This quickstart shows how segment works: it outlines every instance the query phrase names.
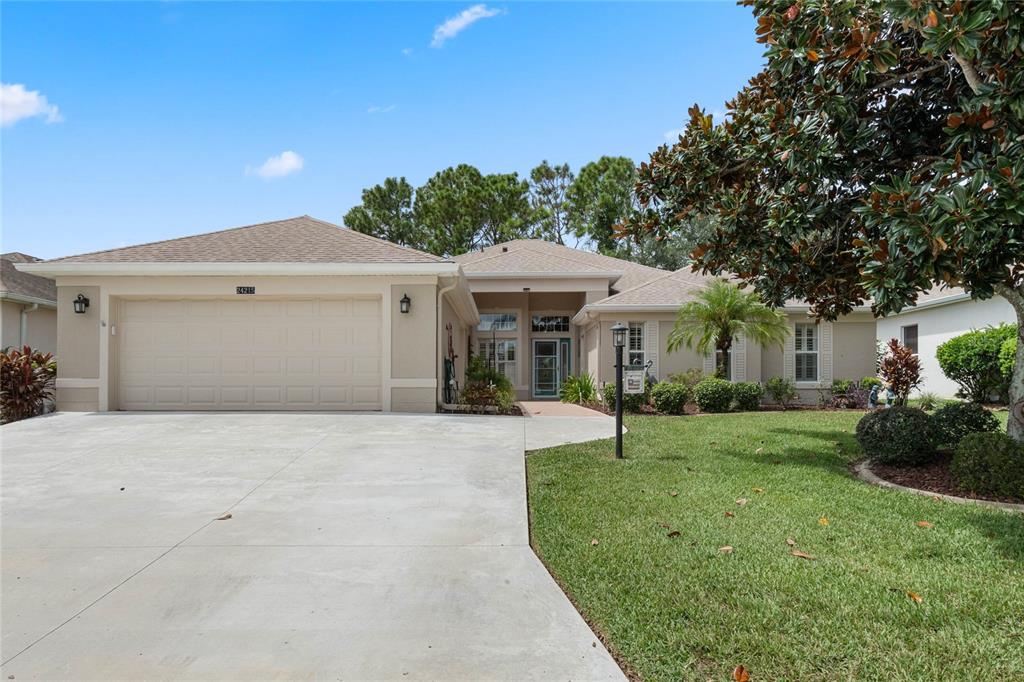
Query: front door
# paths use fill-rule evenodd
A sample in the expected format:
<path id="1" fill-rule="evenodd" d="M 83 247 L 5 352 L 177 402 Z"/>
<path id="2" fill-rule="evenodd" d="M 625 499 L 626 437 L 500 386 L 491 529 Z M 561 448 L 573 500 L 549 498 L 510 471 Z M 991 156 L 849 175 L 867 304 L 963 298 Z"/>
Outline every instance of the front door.
<path id="1" fill-rule="evenodd" d="M 570 339 L 534 339 L 533 344 L 533 397 L 548 398 L 558 396 L 564 379 L 568 376 L 570 369 Z"/>

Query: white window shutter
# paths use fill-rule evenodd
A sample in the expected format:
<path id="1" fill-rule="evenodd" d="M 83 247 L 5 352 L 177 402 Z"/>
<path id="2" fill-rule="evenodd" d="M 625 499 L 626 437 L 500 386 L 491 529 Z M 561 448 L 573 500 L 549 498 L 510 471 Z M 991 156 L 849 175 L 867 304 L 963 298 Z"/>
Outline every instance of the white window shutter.
<path id="1" fill-rule="evenodd" d="M 746 345 L 745 337 L 742 333 L 738 333 L 733 339 L 732 352 L 732 380 L 736 382 L 742 382 L 746 381 Z"/>
<path id="2" fill-rule="evenodd" d="M 660 378 L 658 373 L 659 369 L 659 359 L 658 355 L 659 343 L 659 323 L 656 321 L 647 321 L 645 324 L 644 337 L 645 335 L 645 348 L 646 360 L 653 363 L 649 371 L 651 375 L 656 378 Z"/>
<path id="3" fill-rule="evenodd" d="M 788 323 L 788 334 L 784 344 L 783 355 L 783 377 L 790 380 L 795 380 L 795 325 L 792 323 Z"/>
<path id="4" fill-rule="evenodd" d="M 820 354 L 820 383 L 826 386 L 830 386 L 833 379 L 833 322 L 822 322 L 820 325 L 820 337 L 821 341 Z"/>
<path id="5" fill-rule="evenodd" d="M 715 352 L 713 348 L 708 354 L 705 354 L 703 362 L 703 373 L 708 376 L 714 375 L 716 369 L 715 358 Z"/>

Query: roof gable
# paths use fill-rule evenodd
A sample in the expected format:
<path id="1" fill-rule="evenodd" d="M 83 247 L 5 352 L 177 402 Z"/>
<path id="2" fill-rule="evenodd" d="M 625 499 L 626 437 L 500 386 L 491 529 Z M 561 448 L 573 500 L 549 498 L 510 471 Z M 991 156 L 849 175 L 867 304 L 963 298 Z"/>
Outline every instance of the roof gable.
<path id="1" fill-rule="evenodd" d="M 52 279 L 22 272 L 16 269 L 15 263 L 21 263 L 38 262 L 37 258 L 16 252 L 0 255 L 0 294 L 16 298 L 21 297 L 43 301 L 56 302 L 56 285 Z"/>

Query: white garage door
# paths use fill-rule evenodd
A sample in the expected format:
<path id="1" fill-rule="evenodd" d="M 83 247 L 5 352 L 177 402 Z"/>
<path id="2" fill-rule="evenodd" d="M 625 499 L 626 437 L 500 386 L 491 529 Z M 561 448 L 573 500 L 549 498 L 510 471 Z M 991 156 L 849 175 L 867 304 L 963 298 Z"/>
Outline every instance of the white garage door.
<path id="1" fill-rule="evenodd" d="M 123 410 L 381 410 L 381 299 L 350 297 L 277 300 L 244 299 L 122 300 L 116 333 L 118 346 L 118 402 Z"/>

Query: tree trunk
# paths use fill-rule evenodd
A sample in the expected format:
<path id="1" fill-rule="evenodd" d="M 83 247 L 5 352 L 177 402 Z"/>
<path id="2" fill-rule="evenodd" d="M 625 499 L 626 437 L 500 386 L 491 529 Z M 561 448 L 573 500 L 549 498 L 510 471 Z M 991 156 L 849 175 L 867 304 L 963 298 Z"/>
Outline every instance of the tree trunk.
<path id="1" fill-rule="evenodd" d="M 721 352 L 721 359 L 716 358 L 716 368 L 715 377 L 729 380 L 727 373 L 728 369 L 728 362 L 729 352 L 732 342 L 731 337 L 716 344 L 716 350 Z"/>
<path id="2" fill-rule="evenodd" d="M 1016 313 L 1017 319 L 1017 342 L 1014 365 L 1009 386 L 1009 412 L 1007 433 L 1017 441 L 1024 442 L 1024 285 L 1010 287 L 1000 285 L 996 290 L 1000 295 L 1010 302 Z"/>

